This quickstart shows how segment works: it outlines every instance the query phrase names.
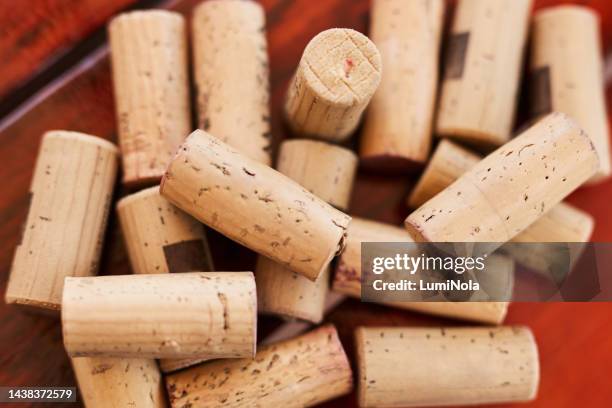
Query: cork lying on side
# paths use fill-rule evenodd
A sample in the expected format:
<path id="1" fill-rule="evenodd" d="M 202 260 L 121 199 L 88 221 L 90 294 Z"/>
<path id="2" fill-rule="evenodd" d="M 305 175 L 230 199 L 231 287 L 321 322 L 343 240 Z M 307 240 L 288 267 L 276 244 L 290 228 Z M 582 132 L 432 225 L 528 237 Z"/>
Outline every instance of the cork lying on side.
<path id="1" fill-rule="evenodd" d="M 433 155 L 428 165 L 408 199 L 409 207 L 418 208 L 453 183 L 466 172 L 477 164 L 482 158 L 476 154 L 447 140 L 442 140 Z M 514 237 L 511 242 L 521 243 L 536 242 L 584 242 L 588 241 L 592 233 L 594 225 L 594 218 L 587 213 L 566 203 L 562 202 L 554 206 L 523 231 Z M 521 250 L 527 250 L 526 246 Z"/>
<path id="2" fill-rule="evenodd" d="M 326 203 L 287 177 L 271 168 L 245 156 L 203 131 L 197 130 L 188 137 L 169 166 L 160 186 L 161 194 L 175 205 L 214 229 L 243 245 L 314 281 L 326 269 L 333 257 L 343 249 L 344 236 L 350 217 Z"/>
<path id="3" fill-rule="evenodd" d="M 341 141 L 347 139 L 356 129 L 365 110 L 381 80 L 382 66 L 380 54 L 374 44 L 364 35 L 354 30 L 335 28 L 321 32 L 311 40 L 304 51 L 296 72 L 289 86 L 284 109 L 287 122 L 294 133 L 304 136 L 316 137 L 332 141 Z"/>
<path id="4" fill-rule="evenodd" d="M 356 330 L 355 336 L 358 367 L 358 398 L 360 407 L 421 407 L 455 405 L 469 405 L 526 401 L 532 400 L 536 397 L 539 381 L 539 369 L 538 350 L 532 333 L 528 328 L 527 327 L 467 328 L 361 327 Z"/>
<path id="5" fill-rule="evenodd" d="M 213 270 L 212 260 L 202 224 L 170 203 L 160 195 L 158 185 L 123 198 L 117 204 L 117 211 L 133 272 L 138 274 L 169 273 L 200 271 L 206 272 Z"/>
<path id="6" fill-rule="evenodd" d="M 412 237 L 418 241 L 441 242 L 484 242 L 501 244 L 515 237 L 597 172 L 599 168 L 599 159 L 590 138 L 574 121 L 564 114 L 555 113 L 548 116 L 482 160 L 465 173 L 456 181 L 407 217 L 405 224 Z"/>
<path id="7" fill-rule="evenodd" d="M 165 408 L 167 404 L 161 376 L 156 361 L 151 359 L 122 359 L 103 357 L 77 357 L 71 359 L 72 365 L 78 385 L 83 404 L 88 408 L 111 408 L 122 407 Z"/>
<path id="8" fill-rule="evenodd" d="M 534 15 L 530 65 L 529 99 L 531 114 L 537 116 L 554 111 L 564 112 L 577 120 L 592 139 L 601 161 L 600 170 L 591 181 L 600 181 L 611 175 L 608 117 L 606 113 L 603 60 L 601 53 L 600 32 L 600 21 L 595 11 L 589 8 L 573 5 L 564 5 L 540 10 Z"/>
<path id="9" fill-rule="evenodd" d="M 349 362 L 333 326 L 323 326 L 299 337 L 280 343 L 261 347 L 254 359 L 242 359 L 222 360 L 204 364 L 167 376 L 166 381 L 171 406 L 175 408 L 189 406 L 193 408 L 204 407 L 208 408 L 229 406 L 296 407 L 309 407 L 348 393 L 353 389 L 353 379 Z"/>
<path id="10" fill-rule="evenodd" d="M 92 356 L 139 358 L 225 358 L 252 357 L 255 352 L 256 328 L 256 298 L 254 277 L 250 272 L 197 272 L 193 273 L 170 274 L 104 276 L 93 278 L 67 278 L 62 305 L 62 327 L 65 349 L 71 357 Z"/>
<path id="11" fill-rule="evenodd" d="M 292 179 L 323 200 L 342 209 L 347 208 L 357 167 L 357 158 L 352 152 L 344 148 L 317 141 L 301 140 L 290 140 L 282 143 L 278 159 L 277 170 Z M 258 297 L 258 312 L 276 314 L 288 318 L 296 318 L 318 323 L 323 319 L 325 302 L 329 285 L 329 269 L 325 270 L 314 282 L 261 255 L 258 259 L 255 273 Z"/>
<path id="12" fill-rule="evenodd" d="M 193 29 L 193 38 L 194 78 L 197 96 L 198 124 L 201 129 L 208 131 L 244 154 L 267 165 L 271 165 L 271 140 L 269 94 L 269 72 L 264 10 L 257 2 L 237 0 L 213 0 L 204 2 L 194 9 L 192 25 Z"/>
<path id="13" fill-rule="evenodd" d="M 188 79 L 186 25 L 183 17 L 177 13 L 159 10 L 126 12 L 113 19 L 108 28 L 109 35 L 113 85 L 120 147 L 123 166 L 123 182 L 131 188 L 157 184 L 173 154 L 186 134 L 191 130 L 191 114 Z"/>
<path id="14" fill-rule="evenodd" d="M 345 250 L 338 260 L 332 286 L 333 291 L 355 298 L 361 298 L 361 278 L 362 274 L 361 243 L 366 242 L 413 242 L 408 232 L 402 228 L 378 222 L 354 218 L 348 228 Z M 452 318 L 491 324 L 500 324 L 505 318 L 508 306 L 508 302 L 399 302 L 391 301 L 382 303 L 392 307 Z"/>
<path id="15" fill-rule="evenodd" d="M 522 65 L 522 58 L 527 37 L 529 18 L 532 0 L 460 0 L 457 5 L 446 50 L 443 78 L 437 115 L 436 134 L 445 137 L 450 137 L 488 147 L 501 145 L 510 139 L 513 124 Z"/>
<path id="16" fill-rule="evenodd" d="M 29 192 L 29 208 L 22 235 L 14 256 L 5 297 L 7 303 L 58 311 L 60 307 L 64 277 L 71 276 L 89 276 L 97 274 L 100 255 L 117 170 L 118 154 L 116 146 L 106 140 L 81 133 L 64 131 L 49 131 L 43 136 Z"/>
<path id="17" fill-rule="evenodd" d="M 400 170 L 424 163 L 428 158 L 432 137 L 432 128 L 438 81 L 440 40 L 443 27 L 445 0 L 412 1 L 398 0 L 376 0 L 372 2 L 371 21 L 371 39 L 380 51 L 384 72 L 380 85 L 367 110 L 363 134 L 361 138 L 360 155 L 362 162 L 370 167 L 378 169 Z"/>

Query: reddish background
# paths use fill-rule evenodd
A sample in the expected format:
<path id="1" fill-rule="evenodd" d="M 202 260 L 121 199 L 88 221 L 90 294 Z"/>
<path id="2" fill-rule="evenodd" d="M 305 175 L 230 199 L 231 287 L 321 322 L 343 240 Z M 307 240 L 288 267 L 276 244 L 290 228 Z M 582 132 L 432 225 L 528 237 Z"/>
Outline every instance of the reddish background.
<path id="1" fill-rule="evenodd" d="M 196 0 L 165 2 L 122 0 L 37 0 L 18 2 L 3 0 L 0 4 L 0 177 L 3 183 L 0 189 L 0 292 L 4 292 L 20 227 L 26 215 L 28 189 L 40 139 L 45 130 L 66 129 L 86 132 L 116 141 L 108 58 L 105 46 L 104 25 L 110 16 L 128 7 L 169 7 L 188 14 Z M 527 325 L 533 329 L 540 348 L 541 378 L 539 398 L 525 407 L 612 407 L 611 369 L 612 365 L 612 304 L 540 304 L 516 303 L 511 306 L 506 323 Z M 267 12 L 273 108 L 273 132 L 276 142 L 286 136 L 279 109 L 289 80 L 307 42 L 320 31 L 332 27 L 348 27 L 367 32 L 369 1 L 363 0 L 262 0 Z M 59 322 L 46 317 L 24 314 L 1 303 L 0 308 L 0 385 L 28 385 L 67 386 L 75 384 L 61 341 Z M 353 196 L 351 214 L 398 224 L 407 214 L 403 201 L 417 176 L 385 177 L 360 172 Z M 327 318 L 336 324 L 348 353 L 352 357 L 352 332 L 357 325 L 455 325 L 459 323 L 352 301 L 345 302 Z M 593 240 L 612 242 L 611 182 L 582 189 L 570 196 L 569 201 L 597 217 Z M 215 260 L 220 269 L 237 270 L 252 266 L 254 255 L 216 234 L 210 234 Z M 114 213 L 108 229 L 101 274 L 130 273 Z M 585 4 L 599 10 L 602 20 L 602 37 L 605 56 L 612 52 L 612 3 L 605 0 L 564 1 L 535 0 L 535 8 L 561 3 Z M 327 407 L 355 406 L 353 395 L 327 403 Z M 278 322 L 263 320 L 264 332 Z M 608 105 L 612 100 L 612 92 L 608 91 Z"/>

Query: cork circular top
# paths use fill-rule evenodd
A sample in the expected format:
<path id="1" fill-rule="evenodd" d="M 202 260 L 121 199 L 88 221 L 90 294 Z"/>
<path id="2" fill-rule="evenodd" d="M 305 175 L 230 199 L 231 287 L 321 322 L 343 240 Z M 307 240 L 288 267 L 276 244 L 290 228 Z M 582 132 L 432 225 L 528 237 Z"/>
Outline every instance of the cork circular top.
<path id="1" fill-rule="evenodd" d="M 332 104 L 351 106 L 360 104 L 370 99 L 378 87 L 381 77 L 382 64 L 380 54 L 376 47 L 366 36 L 352 29 L 330 29 L 320 33 L 311 40 L 307 46 L 300 62 L 300 67 L 306 83 L 318 95 Z"/>
<path id="2" fill-rule="evenodd" d="M 357 155 L 351 150 L 344 147 L 320 141 L 308 139 L 289 139 L 282 142 L 280 146 L 280 151 L 287 149 L 295 149 L 304 151 L 311 149 L 321 152 L 325 152 L 338 155 L 339 156 L 343 156 L 347 159 L 352 160 L 357 160 Z M 282 152 L 278 155 L 282 157 Z M 330 163 L 334 165 L 337 163 Z"/>
<path id="3" fill-rule="evenodd" d="M 198 5 L 194 10 L 194 15 L 204 10 L 225 9 L 229 10 L 233 10 L 237 8 L 242 8 L 245 10 L 250 10 L 259 13 L 264 14 L 264 9 L 258 2 L 249 0 L 207 0 Z"/>
<path id="4" fill-rule="evenodd" d="M 78 142 L 90 144 L 94 144 L 106 150 L 108 150 L 118 154 L 118 149 L 116 145 L 109 141 L 105 139 L 83 133 L 71 131 L 57 130 L 46 131 L 43 137 L 43 140 L 53 139 L 57 139 L 72 140 Z"/>
<path id="5" fill-rule="evenodd" d="M 161 198 L 160 189 L 159 185 L 155 185 L 157 186 L 150 187 L 135 193 L 126 196 L 120 199 L 117 203 L 116 207 L 119 209 L 124 207 L 130 204 L 135 201 L 146 199 L 150 197 L 157 197 Z"/>
<path id="6" fill-rule="evenodd" d="M 127 12 L 122 13 L 116 17 L 112 19 L 109 25 L 111 29 L 113 25 L 117 23 L 125 20 L 144 19 L 166 19 L 170 21 L 174 21 L 179 24 L 184 24 L 185 20 L 183 16 L 180 13 L 166 10 L 156 9 L 150 10 L 138 10 Z"/>
<path id="7" fill-rule="evenodd" d="M 568 17 L 591 19 L 598 23 L 599 19 L 599 15 L 592 9 L 588 7 L 572 4 L 566 4 L 557 6 L 548 7 L 534 13 L 533 20 L 537 22 L 551 18 Z"/>

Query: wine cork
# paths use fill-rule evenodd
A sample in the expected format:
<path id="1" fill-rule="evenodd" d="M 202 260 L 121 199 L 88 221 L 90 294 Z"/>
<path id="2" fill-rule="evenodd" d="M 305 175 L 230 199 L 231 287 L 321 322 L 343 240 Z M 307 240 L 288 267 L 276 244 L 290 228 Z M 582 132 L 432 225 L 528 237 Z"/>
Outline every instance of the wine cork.
<path id="1" fill-rule="evenodd" d="M 197 272 L 195 273 L 103 276 L 94 278 L 66 278 L 62 307 L 62 328 L 65 347 L 70 357 L 92 356 L 134 358 L 227 358 L 250 357 L 254 355 L 256 335 L 256 299 L 254 278 L 251 272 Z"/>
<path id="2" fill-rule="evenodd" d="M 611 172 L 608 119 L 606 113 L 603 71 L 600 37 L 600 23 L 598 15 L 591 8 L 569 5 L 542 9 L 534 15 L 530 65 L 530 109 L 533 116 L 537 116 L 555 111 L 563 112 L 576 119 L 592 139 L 601 161 L 601 168 L 591 181 L 598 181 L 609 176 Z"/>
<path id="3" fill-rule="evenodd" d="M 177 13 L 159 10 L 125 12 L 112 20 L 109 26 L 109 34 L 113 84 L 120 147 L 123 165 L 123 182 L 130 188 L 158 184 L 168 163 L 184 137 L 191 129 L 191 114 L 188 79 L 186 25 L 183 17 Z"/>
<path id="4" fill-rule="evenodd" d="M 253 159 L 271 165 L 271 138 L 269 96 L 269 71 L 265 25 L 265 14 L 263 8 L 255 1 L 229 0 L 215 0 L 205 2 L 195 8 L 192 21 L 193 39 L 194 75 L 197 97 L 198 126 Z"/>
<path id="5" fill-rule="evenodd" d="M 209 408 L 230 406 L 293 407 L 308 407 L 349 393 L 353 387 L 352 374 L 348 359 L 338 338 L 336 330 L 332 325 L 326 325 L 294 339 L 260 348 L 255 359 L 244 359 L 222 360 L 205 364 L 167 376 L 166 381 L 171 407 L 205 407 Z"/>
<path id="6" fill-rule="evenodd" d="M 200 271 L 204 272 L 213 270 L 212 260 L 202 224 L 171 204 L 160 195 L 158 185 L 128 196 L 118 202 L 117 209 L 122 230 L 133 272 L 138 274 L 169 273 Z"/>
<path id="7" fill-rule="evenodd" d="M 482 158 L 478 155 L 445 139 L 440 142 L 428 165 L 411 194 L 408 201 L 410 207 L 418 208 L 450 185 L 479 162 Z M 510 242 L 521 243 L 532 243 L 539 242 L 543 243 L 558 242 L 588 242 L 594 227 L 594 218 L 587 213 L 566 203 L 562 202 L 554 206 L 523 231 L 514 237 Z M 521 246 L 520 251 L 528 251 L 532 246 Z"/>
<path id="8" fill-rule="evenodd" d="M 360 148 L 360 159 L 370 167 L 386 169 L 401 169 L 410 168 L 417 164 L 422 164 L 427 160 L 431 146 L 433 119 L 437 91 L 440 42 L 444 16 L 444 0 L 409 1 L 401 0 L 377 0 L 372 3 L 371 37 L 381 54 L 384 71 L 380 85 L 367 110 Z"/>
<path id="9" fill-rule="evenodd" d="M 277 167 L 278 171 L 289 177 L 323 200 L 342 209 L 347 209 L 357 166 L 357 158 L 351 151 L 322 142 L 303 140 L 285 141 L 281 146 Z M 325 302 L 329 284 L 329 269 L 325 270 L 314 282 L 267 258 L 260 256 L 257 262 L 255 277 L 257 286 L 259 312 L 281 315 L 286 318 L 296 318 L 318 323 L 323 319 Z"/>
<path id="10" fill-rule="evenodd" d="M 364 35 L 354 30 L 336 28 L 323 31 L 311 40 L 304 51 L 296 72 L 289 86 L 285 106 L 285 115 L 290 128 L 296 134 L 338 142 L 346 139 L 355 131 L 365 110 L 380 82 L 382 69 L 381 57 L 375 45 Z"/>
<path id="11" fill-rule="evenodd" d="M 599 165 L 597 154 L 590 139 L 576 123 L 564 114 L 555 113 L 548 116 L 482 160 L 465 173 L 455 182 L 406 218 L 405 225 L 416 241 L 443 242 L 475 242 L 498 243 L 489 245 L 491 250 L 516 236 L 597 172 Z"/>
<path id="12" fill-rule="evenodd" d="M 429 328 L 401 327 L 361 327 L 356 330 L 355 339 L 359 373 L 358 378 L 358 399 L 360 407 L 422 407 L 456 405 L 471 405 L 534 400 L 537 393 L 539 381 L 539 369 L 538 348 L 531 331 L 527 327 L 509 326 L 494 328 Z"/>
<path id="13" fill-rule="evenodd" d="M 350 150 L 323 142 L 301 139 L 286 140 L 281 144 L 278 159 L 277 170 L 297 182 L 318 197 L 342 211 L 347 211 L 358 164 L 357 156 Z"/>
<path id="14" fill-rule="evenodd" d="M 265 256 L 314 281 L 326 268 L 335 254 L 342 251 L 344 236 L 350 217 L 324 202 L 284 175 L 242 154 L 203 131 L 197 130 L 188 137 L 162 179 L 161 194 L 172 203 L 214 229 L 243 245 Z"/>
<path id="15" fill-rule="evenodd" d="M 531 0 L 460 0 L 457 6 L 446 51 L 444 73 L 437 116 L 436 131 L 438 135 L 452 138 L 488 147 L 501 145 L 510 139 L 516 107 L 518 88 L 522 66 L 522 58 L 527 36 Z M 512 29 L 502 29 L 502 27 L 512 27 Z"/>
<path id="16" fill-rule="evenodd" d="M 145 359 L 120 359 L 100 357 L 78 357 L 71 360 L 83 403 L 88 408 L 142 407 L 147 408 L 165 408 L 167 404 L 161 376 L 155 360 Z"/>
<path id="17" fill-rule="evenodd" d="M 64 131 L 49 131 L 43 136 L 29 193 L 29 208 L 22 235 L 14 256 L 5 299 L 7 303 L 56 311 L 60 309 L 64 276 L 88 276 L 97 274 L 98 266 L 117 169 L 118 152 L 116 146 L 103 139 L 81 133 Z"/>
<path id="18" fill-rule="evenodd" d="M 362 273 L 361 244 L 365 242 L 414 242 L 405 229 L 391 225 L 357 218 L 353 218 L 347 232 L 346 247 L 338 261 L 332 285 L 333 291 L 355 298 L 361 298 L 361 281 Z M 381 303 L 387 306 L 440 316 L 489 324 L 500 324 L 505 318 L 508 306 L 508 302 L 409 302 L 389 301 Z"/>

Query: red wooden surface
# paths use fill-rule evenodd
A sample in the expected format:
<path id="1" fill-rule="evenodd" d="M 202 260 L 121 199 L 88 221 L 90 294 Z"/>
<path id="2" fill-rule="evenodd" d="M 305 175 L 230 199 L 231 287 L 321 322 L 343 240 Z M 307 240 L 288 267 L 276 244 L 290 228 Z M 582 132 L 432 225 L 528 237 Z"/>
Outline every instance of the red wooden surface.
<path id="1" fill-rule="evenodd" d="M 109 16 L 133 3 L 137 0 L 78 0 L 15 1 L 5 0 L 0 2 L 0 100 L 33 76 L 43 70 L 96 29 L 104 25 Z"/>
<path id="2" fill-rule="evenodd" d="M 109 67 L 105 48 L 83 57 L 82 62 L 43 89 L 13 114 L 0 120 L 0 179 L 4 181 L 0 193 L 0 292 L 4 292 L 12 258 L 20 227 L 26 216 L 27 193 L 39 142 L 43 132 L 49 129 L 67 129 L 86 132 L 116 141 Z M 602 407 L 612 405 L 612 390 L 609 371 L 612 366 L 612 338 L 609 334 L 612 321 L 612 304 L 540 304 L 518 303 L 511 306 L 507 323 L 528 325 L 534 330 L 540 348 L 542 369 L 539 398 L 527 407 Z M 267 11 L 273 109 L 272 120 L 274 137 L 277 141 L 287 136 L 281 120 L 280 108 L 288 82 L 307 42 L 321 30 L 332 27 L 350 27 L 367 33 L 368 0 L 263 0 Z M 61 332 L 57 321 L 46 317 L 24 314 L 1 303 L 0 311 L 0 385 L 73 385 L 74 379 L 61 343 Z M 417 175 L 390 177 L 360 172 L 352 201 L 352 214 L 397 224 L 407 215 L 404 199 Z M 338 327 L 348 352 L 352 357 L 352 331 L 358 325 L 449 325 L 458 323 L 348 300 L 328 317 Z M 581 190 L 572 195 L 571 202 L 595 215 L 597 221 L 594 240 L 612 242 L 612 220 L 609 216 L 612 197 L 612 181 L 599 186 Z M 219 269 L 236 270 L 252 267 L 254 257 L 251 253 L 217 234 L 212 234 L 212 249 Z M 104 275 L 130 273 L 114 215 L 107 234 L 101 271 Z M 604 48 L 612 50 L 612 4 L 602 0 L 578 2 L 590 4 L 602 12 Z M 172 7 L 187 13 L 198 0 L 179 0 Z M 324 404 L 329 407 L 354 406 L 353 396 Z M 0 12 L 0 25 L 12 21 L 12 14 Z M 24 67 L 15 69 L 24 78 L 33 74 Z M 536 7 L 559 2 L 551 0 L 538 0 Z"/>

